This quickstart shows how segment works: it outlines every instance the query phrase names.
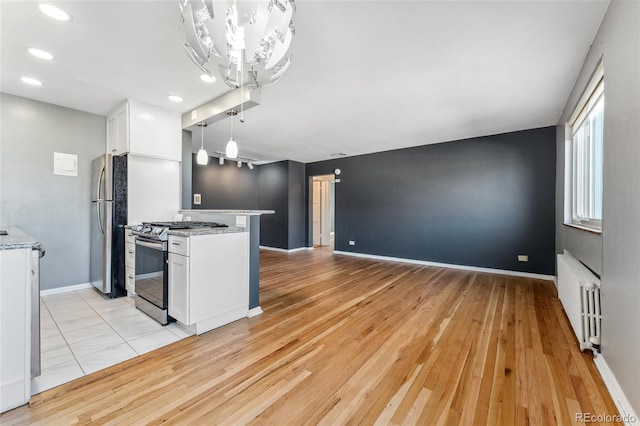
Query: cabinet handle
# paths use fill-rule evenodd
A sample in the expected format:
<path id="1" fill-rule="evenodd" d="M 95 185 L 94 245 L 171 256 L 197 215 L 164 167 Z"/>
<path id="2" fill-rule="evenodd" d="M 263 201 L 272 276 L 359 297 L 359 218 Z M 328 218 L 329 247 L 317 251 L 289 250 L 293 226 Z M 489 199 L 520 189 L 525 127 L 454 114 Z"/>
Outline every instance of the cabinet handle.
<path id="1" fill-rule="evenodd" d="M 130 254 L 134 254 L 134 252 L 130 250 L 127 252 Z"/>
<path id="2" fill-rule="evenodd" d="M 179 246 L 183 243 L 177 242 L 172 242 L 172 245 Z"/>

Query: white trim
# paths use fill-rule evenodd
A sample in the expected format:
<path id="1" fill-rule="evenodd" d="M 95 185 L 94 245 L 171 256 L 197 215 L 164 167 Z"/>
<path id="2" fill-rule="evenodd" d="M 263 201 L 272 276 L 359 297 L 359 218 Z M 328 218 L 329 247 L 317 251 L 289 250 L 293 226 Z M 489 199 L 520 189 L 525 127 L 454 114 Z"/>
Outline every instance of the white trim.
<path id="1" fill-rule="evenodd" d="M 610 369 L 603 356 L 600 354 L 595 356 L 594 361 L 597 368 L 620 414 L 625 425 L 637 425 L 639 417 L 634 411 L 631 405 L 626 397 L 613 373 Z"/>
<path id="2" fill-rule="evenodd" d="M 248 311 L 246 316 L 247 318 L 251 318 L 262 314 L 263 312 L 263 311 L 260 306 L 258 306 L 253 308 Z"/>
<path id="3" fill-rule="evenodd" d="M 497 274 L 523 277 L 553 281 L 556 276 L 516 271 L 504 270 L 471 266 L 451 264 L 401 258 L 375 255 L 351 252 L 339 251 L 334 251 L 334 254 L 339 254 L 370 259 L 390 261 L 414 264 L 425 266 L 430 266 L 479 272 L 483 272 Z"/>
<path id="4" fill-rule="evenodd" d="M 70 292 L 94 287 L 91 283 L 83 283 L 81 284 L 55 288 L 43 290 L 40 291 L 40 297 L 45 296 Z"/>
<path id="5" fill-rule="evenodd" d="M 302 251 L 311 250 L 315 249 L 312 247 L 303 247 L 292 249 L 286 250 L 288 249 L 284 249 L 260 245 L 259 248 L 261 249 L 286 253 L 292 253 Z"/>

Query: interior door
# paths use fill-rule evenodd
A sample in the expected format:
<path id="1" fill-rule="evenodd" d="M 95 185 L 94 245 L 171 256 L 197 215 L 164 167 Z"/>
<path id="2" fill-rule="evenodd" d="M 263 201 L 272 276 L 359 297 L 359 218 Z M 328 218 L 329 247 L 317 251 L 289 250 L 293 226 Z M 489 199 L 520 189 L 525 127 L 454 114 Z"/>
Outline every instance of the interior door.
<path id="1" fill-rule="evenodd" d="M 321 245 L 321 182 L 314 180 L 313 183 L 312 200 L 313 206 L 312 205 L 313 214 L 312 212 L 313 230 L 313 245 Z"/>
<path id="2" fill-rule="evenodd" d="M 331 231 L 330 214 L 330 182 L 326 180 L 320 181 L 320 245 L 331 245 L 331 240 L 330 235 Z"/>

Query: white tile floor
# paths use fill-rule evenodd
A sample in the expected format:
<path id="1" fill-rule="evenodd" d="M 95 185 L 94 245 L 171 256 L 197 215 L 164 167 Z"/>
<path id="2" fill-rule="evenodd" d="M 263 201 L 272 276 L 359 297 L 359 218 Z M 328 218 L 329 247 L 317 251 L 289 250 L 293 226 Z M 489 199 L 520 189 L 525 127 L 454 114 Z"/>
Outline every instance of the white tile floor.
<path id="1" fill-rule="evenodd" d="M 175 323 L 163 326 L 135 308 L 133 298 L 110 299 L 94 289 L 85 289 L 76 291 L 41 297 L 41 375 L 32 380 L 32 393 L 35 394 L 169 344 L 191 335 L 191 332 Z"/>

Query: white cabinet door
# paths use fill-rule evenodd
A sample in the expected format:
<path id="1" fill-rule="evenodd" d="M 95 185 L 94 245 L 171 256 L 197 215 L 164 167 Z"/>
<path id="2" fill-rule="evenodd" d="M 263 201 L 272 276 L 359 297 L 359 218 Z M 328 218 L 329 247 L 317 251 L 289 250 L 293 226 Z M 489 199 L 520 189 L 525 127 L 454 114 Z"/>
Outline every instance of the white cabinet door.
<path id="1" fill-rule="evenodd" d="M 0 250 L 0 396 L 0 413 L 27 403 L 31 395 L 31 291 L 30 282 L 31 268 L 30 259 L 31 249 Z"/>
<path id="2" fill-rule="evenodd" d="M 178 161 L 182 161 L 182 139 L 181 114 L 179 113 L 162 109 L 138 102 L 129 100 L 130 128 L 130 152 L 136 154 Z"/>
<path id="3" fill-rule="evenodd" d="M 107 147 L 106 152 L 115 155 L 121 155 L 129 152 L 129 106 L 126 102 L 121 105 L 111 114 L 107 117 Z"/>
<path id="4" fill-rule="evenodd" d="M 184 324 L 190 324 L 189 317 L 189 259 L 188 257 L 172 253 L 169 253 L 168 278 L 168 309 L 169 315 Z"/>

